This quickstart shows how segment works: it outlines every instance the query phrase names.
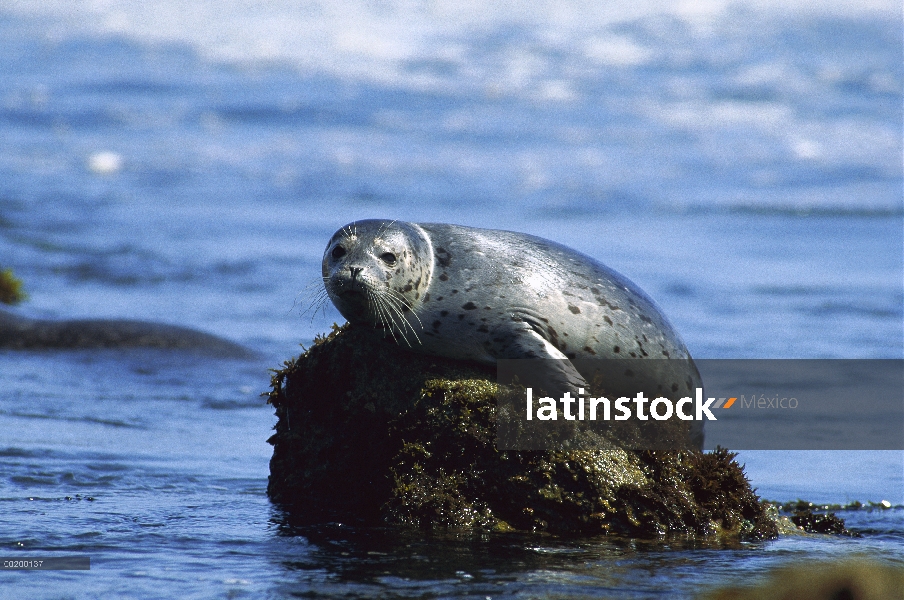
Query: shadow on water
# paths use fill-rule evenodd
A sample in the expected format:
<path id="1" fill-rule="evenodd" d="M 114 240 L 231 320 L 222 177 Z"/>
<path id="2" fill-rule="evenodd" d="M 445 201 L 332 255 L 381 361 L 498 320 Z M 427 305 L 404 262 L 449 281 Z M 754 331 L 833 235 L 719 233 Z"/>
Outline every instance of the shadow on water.
<path id="1" fill-rule="evenodd" d="M 565 537 L 526 533 L 435 532 L 387 527 L 362 527 L 336 523 L 303 526 L 287 512 L 275 511 L 271 521 L 281 542 L 292 543 L 296 549 L 276 559 L 285 576 L 279 592 L 288 596 L 314 597 L 338 595 L 367 597 L 373 595 L 433 597 L 449 595 L 564 596 L 569 597 L 659 595 L 680 592 L 689 596 L 698 585 L 719 583 L 739 552 L 747 556 L 766 547 L 765 543 L 731 543 L 684 540 L 642 540 L 612 537 Z M 700 569 L 706 563 L 706 574 Z"/>

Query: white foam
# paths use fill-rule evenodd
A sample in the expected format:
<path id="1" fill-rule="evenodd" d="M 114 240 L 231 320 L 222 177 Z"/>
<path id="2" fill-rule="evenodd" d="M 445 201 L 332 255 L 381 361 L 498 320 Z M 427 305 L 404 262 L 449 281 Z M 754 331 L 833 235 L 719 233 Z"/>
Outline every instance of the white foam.
<path id="1" fill-rule="evenodd" d="M 584 45 L 584 50 L 587 57 L 599 63 L 614 66 L 637 66 L 647 63 L 653 56 L 652 50 L 640 45 L 629 37 L 617 35 L 590 37 Z"/>
<path id="2" fill-rule="evenodd" d="M 743 2 L 724 0 L 686 0 L 676 3 L 579 0 L 501 0 L 494 2 L 459 0 L 439 0 L 428 3 L 405 0 L 374 2 L 366 0 L 271 0 L 265 3 L 248 0 L 159 0 L 155 2 L 136 2 L 129 0 L 17 0 L 2 11 L 48 18 L 54 26 L 43 33 L 52 39 L 87 33 L 120 35 L 145 43 L 172 42 L 188 44 L 206 57 L 226 61 L 286 61 L 303 70 L 322 71 L 348 77 L 367 77 L 387 81 L 418 80 L 404 67 L 407 60 L 438 60 L 460 64 L 467 62 L 471 36 L 525 27 L 543 45 L 571 50 L 594 61 L 615 66 L 633 66 L 646 62 L 651 52 L 635 39 L 609 31 L 612 25 L 646 17 L 667 14 L 700 28 L 710 28 L 732 10 L 767 15 L 885 15 L 900 19 L 900 5 L 894 0 L 762 0 Z"/>
<path id="3" fill-rule="evenodd" d="M 108 175 L 113 174 L 121 170 L 122 166 L 122 157 L 117 153 L 109 151 L 103 151 L 94 153 L 88 157 L 87 166 L 90 171 L 102 175 Z"/>

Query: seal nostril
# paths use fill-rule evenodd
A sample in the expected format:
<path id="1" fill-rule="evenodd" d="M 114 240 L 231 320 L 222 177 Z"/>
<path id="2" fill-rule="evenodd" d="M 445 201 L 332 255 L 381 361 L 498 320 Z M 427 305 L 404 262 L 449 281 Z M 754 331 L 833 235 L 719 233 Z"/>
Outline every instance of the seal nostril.
<path id="1" fill-rule="evenodd" d="M 356 280 L 358 276 L 363 269 L 362 267 L 349 267 L 349 269 L 351 273 L 352 280 Z"/>

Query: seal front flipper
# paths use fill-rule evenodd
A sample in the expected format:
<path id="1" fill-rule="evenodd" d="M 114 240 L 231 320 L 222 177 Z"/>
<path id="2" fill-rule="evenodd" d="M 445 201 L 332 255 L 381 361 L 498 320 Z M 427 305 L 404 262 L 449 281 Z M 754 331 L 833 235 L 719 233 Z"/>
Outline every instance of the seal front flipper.
<path id="1" fill-rule="evenodd" d="M 519 321 L 511 324 L 507 329 L 506 334 L 497 331 L 494 339 L 506 340 L 505 347 L 494 353 L 496 359 L 522 359 L 531 361 L 518 369 L 520 382 L 527 387 L 542 389 L 558 398 L 567 391 L 573 395 L 588 387 L 584 378 L 564 354 L 535 330 L 528 321 Z"/>

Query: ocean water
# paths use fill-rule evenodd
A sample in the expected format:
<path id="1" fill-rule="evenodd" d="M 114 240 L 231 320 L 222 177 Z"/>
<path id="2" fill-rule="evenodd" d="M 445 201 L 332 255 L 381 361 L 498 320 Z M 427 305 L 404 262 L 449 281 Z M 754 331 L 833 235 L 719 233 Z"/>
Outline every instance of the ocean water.
<path id="1" fill-rule="evenodd" d="M 902 203 L 902 28 L 900 7 L 890 2 L 695 2 L 672 7 L 634 2 L 391 2 L 98 1 L 0 2 L 0 268 L 13 268 L 30 296 L 15 312 L 38 318 L 139 318 L 191 326 L 238 341 L 259 353 L 254 361 L 221 361 L 184 353 L 137 351 L 1 352 L 0 368 L 0 555 L 89 555 L 91 572 L 0 572 L 0 598 L 389 596 L 394 597 L 689 597 L 704 587 L 751 577 L 791 560 L 865 553 L 904 563 L 904 508 L 842 513 L 861 538 L 790 537 L 732 548 L 591 539 L 565 540 L 534 536 L 443 536 L 332 524 L 308 529 L 293 526 L 265 497 L 273 413 L 258 394 L 268 389 L 269 373 L 341 317 L 334 309 L 307 313 L 326 239 L 349 220 L 373 217 L 445 222 L 522 231 L 554 239 L 594 256 L 634 280 L 658 302 L 698 358 L 904 358 L 904 207 Z M 903 452 L 740 451 L 751 482 L 766 499 L 904 504 Z"/>

